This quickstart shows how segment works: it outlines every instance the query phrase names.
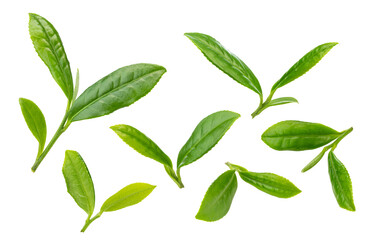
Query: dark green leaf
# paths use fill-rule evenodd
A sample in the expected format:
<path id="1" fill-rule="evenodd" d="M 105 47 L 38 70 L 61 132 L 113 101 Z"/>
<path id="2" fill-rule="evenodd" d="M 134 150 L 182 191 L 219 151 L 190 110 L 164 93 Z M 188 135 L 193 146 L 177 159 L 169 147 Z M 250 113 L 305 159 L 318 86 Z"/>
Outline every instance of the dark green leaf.
<path id="1" fill-rule="evenodd" d="M 150 92 L 151 90 L 157 83 L 166 70 L 165 68 L 157 65 L 149 64 L 136 64 L 124 67 L 123 67 L 113 72 L 95 83 L 88 88 L 78 97 L 70 110 L 69 117 L 69 121 L 75 121 L 99 117 L 113 112 L 121 108 L 128 106 L 132 104 Z"/>
<path id="2" fill-rule="evenodd" d="M 338 137 L 340 133 L 331 128 L 328 127 L 321 124 L 298 121 L 289 120 L 280 122 L 272 126 L 268 129 L 262 134 L 262 140 L 270 147 L 276 150 L 285 150 L 300 151 L 304 150 L 315 149 L 327 144 Z"/>
<path id="3" fill-rule="evenodd" d="M 274 99 L 269 102 L 268 107 L 273 106 L 281 105 L 291 103 L 298 103 L 298 102 L 295 98 L 291 97 L 284 97 L 280 98 Z"/>
<path id="4" fill-rule="evenodd" d="M 246 182 L 250 184 L 260 190 L 273 196 L 281 198 L 289 198 L 294 196 L 302 192 L 296 186 L 287 179 L 275 174 L 271 173 L 260 173 L 252 172 L 246 171 L 248 172 L 239 172 L 240 177 Z"/>
<path id="5" fill-rule="evenodd" d="M 46 122 L 43 114 L 39 108 L 35 103 L 30 100 L 24 98 L 20 98 L 19 101 L 22 113 L 26 122 L 28 126 L 28 127 L 39 143 L 39 147 L 38 156 L 40 155 L 44 148 L 44 147 L 46 140 L 47 131 Z"/>
<path id="6" fill-rule="evenodd" d="M 303 75 L 319 62 L 337 43 L 335 42 L 331 42 L 333 43 L 326 43 L 318 46 L 309 52 L 305 55 L 297 62 L 283 75 L 281 79 L 276 82 L 273 86 L 271 91 L 273 92 L 277 89 L 293 81 Z"/>
<path id="7" fill-rule="evenodd" d="M 240 118 L 240 114 L 229 111 L 220 111 L 210 115 L 205 118 L 199 123 L 186 143 L 182 148 L 179 153 L 177 161 L 177 168 L 180 168 L 193 162 L 200 158 L 215 146 L 232 125 L 236 119 Z"/>
<path id="8" fill-rule="evenodd" d="M 199 33 L 186 33 L 185 35 L 197 46 L 207 59 L 223 72 L 239 83 L 247 87 L 258 94 L 258 95 L 262 96 L 262 90 L 260 86 L 259 82 L 251 70 L 247 66 L 244 62 L 232 53 L 228 51 L 215 39 L 211 36 Z"/>
<path id="9" fill-rule="evenodd" d="M 196 216 L 197 219 L 207 221 L 215 221 L 220 219 L 225 216 L 228 212 L 230 208 L 232 201 L 237 189 L 237 179 L 234 170 L 228 170 L 218 177 L 211 185 L 208 189 L 201 204 L 200 208 Z"/>
<path id="10" fill-rule="evenodd" d="M 144 199 L 153 191 L 156 186 L 144 183 L 135 183 L 129 185 L 125 187 L 115 194 L 106 200 L 102 206 L 100 212 L 104 212 L 115 211 L 129 206 L 134 205 L 140 202 Z"/>
<path id="11" fill-rule="evenodd" d="M 68 59 L 63 46 L 62 42 L 58 33 L 51 23 L 44 18 L 36 14 L 30 13 L 29 30 L 32 41 L 36 51 L 39 56 L 49 69 L 50 72 L 57 83 L 61 88 L 69 100 L 71 100 L 73 96 L 73 80 Z"/>
<path id="12" fill-rule="evenodd" d="M 93 213 L 95 205 L 95 195 L 94 186 L 90 174 L 86 165 L 79 153 L 75 151 L 67 150 L 65 153 L 65 158 L 62 170 L 66 183 L 69 194 L 73 197 L 76 202 L 88 215 L 90 217 Z"/>
<path id="13" fill-rule="evenodd" d="M 331 150 L 328 156 L 328 161 L 329 173 L 333 191 L 336 199 L 340 207 L 350 211 L 355 211 L 355 207 L 353 197 L 352 185 L 350 177 L 348 172 L 343 164 L 339 160 Z"/>
<path id="14" fill-rule="evenodd" d="M 172 168 L 172 163 L 169 157 L 149 138 L 141 132 L 132 126 L 121 124 L 122 125 L 117 125 L 110 127 L 122 140 L 139 153 L 143 155 L 159 162 Z"/>

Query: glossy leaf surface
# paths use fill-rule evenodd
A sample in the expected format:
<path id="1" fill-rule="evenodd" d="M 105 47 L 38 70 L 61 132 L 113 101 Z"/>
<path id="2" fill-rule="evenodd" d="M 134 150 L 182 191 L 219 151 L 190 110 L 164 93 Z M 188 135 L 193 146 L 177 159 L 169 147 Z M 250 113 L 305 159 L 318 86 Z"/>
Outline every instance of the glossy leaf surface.
<path id="1" fill-rule="evenodd" d="M 262 135 L 262 140 L 270 147 L 276 150 L 286 150 L 299 151 L 313 149 L 320 147 L 327 144 L 338 137 L 340 133 L 333 129 L 318 123 L 313 123 L 298 121 L 289 120 L 287 121 L 283 121 L 276 124 L 267 129 Z"/>
<path id="2" fill-rule="evenodd" d="M 211 185 L 208 189 L 202 202 L 199 210 L 196 216 L 197 219 L 207 221 L 215 221 L 220 219 L 225 216 L 228 212 L 237 189 L 237 179 L 234 170 L 228 170 L 218 177 Z"/>
<path id="3" fill-rule="evenodd" d="M 328 156 L 328 162 L 329 174 L 332 186 L 333 191 L 336 199 L 340 207 L 350 211 L 355 211 L 355 207 L 353 197 L 352 185 L 350 177 L 348 172 L 343 164 L 339 160 L 331 150 Z"/>
<path id="4" fill-rule="evenodd" d="M 29 18 L 30 16 L 29 25 L 29 30 L 30 36 L 36 51 L 39 56 L 49 69 L 50 72 L 57 83 L 61 88 L 68 99 L 71 100 L 73 96 L 73 80 L 68 59 L 63 46 L 62 42 L 58 33 L 51 23 L 44 18 L 36 14 L 29 14 Z"/>
<path id="5" fill-rule="evenodd" d="M 124 67 L 123 67 L 113 72 L 95 83 L 88 88 L 78 97 L 70 110 L 69 117 L 69 121 L 75 121 L 99 117 L 113 112 L 121 108 L 128 106 L 132 104 L 150 92 L 151 90 L 157 83 L 166 70 L 165 68 L 157 65 L 149 64 L 136 64 Z"/>
<path id="6" fill-rule="evenodd" d="M 132 126 L 121 124 L 122 125 L 117 125 L 110 127 L 122 140 L 139 153 L 143 155 L 159 162 L 172 168 L 172 163 L 169 157 L 149 138 L 141 132 Z"/>
<path id="7" fill-rule="evenodd" d="M 286 104 L 291 103 L 298 103 L 298 102 L 295 98 L 291 97 L 284 97 L 280 98 L 274 99 L 269 102 L 268 106 L 274 106 Z"/>
<path id="8" fill-rule="evenodd" d="M 115 211 L 129 206 L 134 205 L 140 202 L 144 199 L 153 191 L 156 186 L 144 183 L 134 183 L 125 187 L 109 198 L 105 201 L 101 208 L 100 212 L 104 212 Z"/>
<path id="9" fill-rule="evenodd" d="M 177 168 L 180 168 L 193 162 L 200 158 L 215 146 L 232 125 L 236 119 L 240 118 L 240 114 L 229 111 L 220 111 L 210 115 L 205 118 L 199 123 L 186 143 L 182 148 L 179 153 L 177 161 Z"/>
<path id="10" fill-rule="evenodd" d="M 251 172 L 239 172 L 240 177 L 246 182 L 250 184 L 260 190 L 273 196 L 281 198 L 289 198 L 294 196 L 302 192 L 296 186 L 287 179 L 278 175 L 271 173 L 261 173 Z"/>
<path id="11" fill-rule="evenodd" d="M 86 165 L 79 153 L 75 151 L 67 150 L 65 153 L 65 158 L 62 170 L 67 186 L 68 192 L 74 199 L 77 204 L 90 216 L 92 215 L 94 210 L 95 204 L 95 195 L 94 186 L 90 174 Z"/>
<path id="12" fill-rule="evenodd" d="M 197 46 L 207 59 L 223 72 L 239 83 L 247 87 L 258 94 L 258 95 L 262 96 L 262 90 L 260 86 L 259 82 L 253 73 L 242 60 L 232 53 L 226 50 L 217 40 L 210 36 L 205 34 L 197 33 L 186 33 L 185 35 Z"/>
<path id="13" fill-rule="evenodd" d="M 319 62 L 337 43 L 333 42 L 329 43 L 326 43 L 318 46 L 309 52 L 305 55 L 288 70 L 273 86 L 271 91 L 273 92 L 277 89 L 293 81 L 303 75 Z"/>

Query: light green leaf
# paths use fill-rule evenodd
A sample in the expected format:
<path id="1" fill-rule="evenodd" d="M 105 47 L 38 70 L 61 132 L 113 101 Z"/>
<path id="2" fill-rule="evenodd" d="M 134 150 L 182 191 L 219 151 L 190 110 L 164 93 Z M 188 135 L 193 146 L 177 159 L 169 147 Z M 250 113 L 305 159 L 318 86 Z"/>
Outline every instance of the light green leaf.
<path id="1" fill-rule="evenodd" d="M 144 199 L 153 191 L 156 186 L 144 183 L 134 183 L 125 187 L 115 194 L 106 200 L 102 206 L 100 212 L 106 212 L 115 211 L 129 206 L 134 205 L 140 202 Z"/>
<path id="2" fill-rule="evenodd" d="M 218 177 L 211 185 L 208 189 L 201 204 L 200 208 L 196 216 L 197 219 L 207 221 L 216 221 L 220 219 L 225 216 L 228 212 L 237 189 L 237 179 L 234 170 L 228 170 Z"/>
<path id="3" fill-rule="evenodd" d="M 129 66 L 123 67 L 115 71 L 98 81 L 83 92 L 76 100 L 69 112 L 69 121 L 76 121 L 98 117 L 109 114 L 121 108 L 128 106 L 132 104 L 149 93 L 166 71 L 165 68 L 157 65 L 149 64 L 135 64 Z"/>
<path id="4" fill-rule="evenodd" d="M 93 182 L 91 178 L 90 174 L 86 165 L 79 153 L 75 151 L 67 150 L 65 153 L 65 158 L 62 170 L 66 183 L 69 194 L 73 197 L 75 201 L 88 215 L 90 217 L 93 213 L 95 205 L 95 194 Z"/>
<path id="5" fill-rule="evenodd" d="M 348 172 L 343 164 L 339 160 L 331 150 L 328 155 L 328 162 L 329 174 L 332 186 L 333 191 L 336 199 L 340 207 L 350 211 L 355 211 L 355 207 L 353 197 L 352 185 L 350 177 Z"/>
<path id="6" fill-rule="evenodd" d="M 317 155 L 317 156 L 302 169 L 302 172 L 305 172 L 309 170 L 315 166 L 322 158 L 327 150 L 330 148 L 326 147 Z"/>
<path id="7" fill-rule="evenodd" d="M 38 152 L 37 157 L 41 154 L 44 148 L 46 140 L 47 132 L 46 122 L 44 116 L 42 112 L 36 104 L 30 100 L 24 98 L 20 98 L 19 101 L 22 113 L 27 124 L 30 130 L 39 143 L 39 148 Z"/>
<path id="8" fill-rule="evenodd" d="M 239 83 L 245 86 L 255 92 L 261 97 L 262 95 L 262 90 L 260 86 L 259 82 L 253 73 L 242 60 L 232 53 L 226 50 L 217 40 L 210 36 L 205 34 L 197 33 L 184 33 L 199 49 L 210 62 L 233 79 Z"/>
<path id="9" fill-rule="evenodd" d="M 295 98 L 291 97 L 284 97 L 280 98 L 274 99 L 269 102 L 268 107 L 273 106 L 281 105 L 291 103 L 298 103 L 298 102 Z"/>
<path id="10" fill-rule="evenodd" d="M 68 59 L 63 46 L 62 42 L 58 33 L 52 24 L 44 18 L 36 14 L 30 13 L 29 16 L 30 17 L 29 24 L 29 32 L 35 49 L 39 56 L 49 69 L 50 72 L 57 83 L 61 88 L 68 99 L 71 100 L 73 96 L 73 80 Z"/>
<path id="11" fill-rule="evenodd" d="M 214 147 L 217 143 L 224 135 L 232 125 L 236 119 L 237 119 L 241 116 L 237 113 L 229 111 L 220 111 L 210 115 L 205 118 L 199 123 L 186 143 L 182 148 L 179 153 L 177 161 L 177 167 L 178 169 L 195 161 L 202 157 L 205 154 Z"/>
<path id="12" fill-rule="evenodd" d="M 271 91 L 274 92 L 279 88 L 293 81 L 301 76 L 311 69 L 314 66 L 338 43 L 334 42 L 330 42 L 332 43 L 326 43 L 318 46 L 309 52 L 305 55 L 297 62 L 283 75 L 281 79 L 276 82 L 273 86 Z"/>
<path id="13" fill-rule="evenodd" d="M 78 70 L 77 68 L 76 79 L 73 95 L 72 100 L 73 103 L 77 97 L 79 89 L 79 79 L 80 77 L 79 72 L 79 68 Z"/>
<path id="14" fill-rule="evenodd" d="M 226 164 L 231 170 L 235 170 L 239 172 L 242 171 L 240 172 L 245 172 L 249 171 L 245 168 L 241 166 L 229 163 L 228 161 Z"/>

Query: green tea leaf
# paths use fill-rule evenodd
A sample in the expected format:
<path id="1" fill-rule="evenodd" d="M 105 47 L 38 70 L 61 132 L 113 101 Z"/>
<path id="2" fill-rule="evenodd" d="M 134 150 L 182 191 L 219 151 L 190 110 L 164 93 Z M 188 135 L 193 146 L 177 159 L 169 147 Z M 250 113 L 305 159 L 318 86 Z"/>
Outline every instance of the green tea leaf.
<path id="1" fill-rule="evenodd" d="M 267 129 L 262 135 L 262 141 L 270 147 L 276 150 L 285 150 L 300 151 L 304 150 L 315 149 L 327 144 L 338 137 L 340 133 L 333 129 L 318 123 L 313 123 L 298 121 L 289 120 L 287 121 L 283 121 L 276 124 Z"/>
<path id="2" fill-rule="evenodd" d="M 122 140 L 139 153 L 143 155 L 159 162 L 172 168 L 172 163 L 169 157 L 149 138 L 141 132 L 132 126 L 121 124 L 122 125 L 117 125 L 110 127 Z"/>
<path id="3" fill-rule="evenodd" d="M 237 189 L 237 179 L 234 170 L 228 170 L 219 176 L 211 185 L 208 189 L 201 204 L 200 208 L 196 216 L 197 219 L 207 221 L 215 221 L 220 219 L 225 216 L 228 212 Z"/>
<path id="4" fill-rule="evenodd" d="M 47 132 L 46 122 L 44 116 L 42 112 L 36 104 L 30 100 L 24 98 L 20 98 L 19 101 L 22 113 L 26 122 L 28 126 L 28 127 L 39 143 L 39 148 L 37 157 L 38 156 L 39 156 L 43 150 L 45 145 Z"/>
<path id="5" fill-rule="evenodd" d="M 302 172 L 305 172 L 311 169 L 312 168 L 321 160 L 325 153 L 329 148 L 325 147 L 317 156 L 302 169 Z"/>
<path id="6" fill-rule="evenodd" d="M 287 179 L 275 174 L 271 173 L 260 173 L 252 172 L 246 171 L 248 172 L 239 172 L 240 177 L 246 182 L 250 184 L 260 190 L 268 194 L 281 198 L 289 198 L 294 196 L 302 192 L 296 186 Z"/>
<path id="7" fill-rule="evenodd" d="M 236 119 L 240 118 L 240 114 L 229 111 L 220 111 L 210 115 L 205 118 L 199 123 L 186 143 L 182 148 L 179 153 L 177 161 L 177 168 L 180 168 L 193 162 L 200 158 L 215 146 L 232 125 Z"/>
<path id="8" fill-rule="evenodd" d="M 65 158 L 62 170 L 66 183 L 69 194 L 73 197 L 75 201 L 88 215 L 90 217 L 93 213 L 95 205 L 95 194 L 93 182 L 91 178 L 90 174 L 86 165 L 79 153 L 75 151 L 67 150 L 65 153 Z"/>
<path id="9" fill-rule="evenodd" d="M 276 82 L 273 86 L 271 91 L 273 92 L 277 90 L 279 88 L 293 81 L 303 75 L 319 62 L 337 43 L 335 42 L 331 42 L 333 43 L 326 43 L 318 46 L 309 52 L 305 55 L 297 62 L 283 75 L 281 79 Z"/>
<path id="10" fill-rule="evenodd" d="M 245 86 L 255 92 L 260 96 L 262 96 L 262 90 L 260 86 L 259 82 L 253 73 L 242 60 L 232 53 L 228 51 L 215 39 L 211 36 L 199 33 L 184 33 L 199 49 L 210 62 L 233 79 L 239 83 Z"/>
<path id="11" fill-rule="evenodd" d="M 49 69 L 50 72 L 57 83 L 61 88 L 68 99 L 71 100 L 73 96 L 73 80 L 68 59 L 63 46 L 62 42 L 58 33 L 52 24 L 44 18 L 36 14 L 30 13 L 29 16 L 30 17 L 29 24 L 29 32 L 35 49 L 39 56 Z"/>
<path id="12" fill-rule="evenodd" d="M 69 121 L 76 121 L 98 117 L 109 114 L 121 108 L 128 106 L 132 104 L 149 93 L 166 71 L 165 67 L 151 64 L 135 64 L 129 66 L 123 67 L 113 72 L 95 83 L 85 90 L 76 100 L 70 110 L 69 117 Z"/>
<path id="13" fill-rule="evenodd" d="M 249 171 L 245 168 L 241 166 L 229 163 L 228 161 L 227 163 L 224 163 L 232 170 L 234 170 L 240 172 L 240 171 L 242 172 L 246 172 Z"/>
<path id="14" fill-rule="evenodd" d="M 77 97 L 79 89 L 79 79 L 80 77 L 79 72 L 79 68 L 78 70 L 77 68 L 76 79 L 73 95 L 72 100 L 73 103 Z"/>
<path id="15" fill-rule="evenodd" d="M 273 106 L 281 105 L 291 103 L 298 103 L 298 102 L 295 98 L 291 97 L 284 97 L 280 98 L 274 99 L 269 102 L 268 107 Z"/>
<path id="16" fill-rule="evenodd" d="M 352 183 L 348 172 L 343 164 L 339 160 L 331 150 L 328 156 L 328 163 L 329 173 L 333 191 L 336 199 L 340 207 L 350 211 L 355 211 L 355 207 L 353 199 Z"/>
<path id="17" fill-rule="evenodd" d="M 134 183 L 125 187 L 109 198 L 105 201 L 101 208 L 100 212 L 104 212 L 115 211 L 129 206 L 134 205 L 140 202 L 144 199 L 153 191 L 156 186 L 144 183 Z"/>

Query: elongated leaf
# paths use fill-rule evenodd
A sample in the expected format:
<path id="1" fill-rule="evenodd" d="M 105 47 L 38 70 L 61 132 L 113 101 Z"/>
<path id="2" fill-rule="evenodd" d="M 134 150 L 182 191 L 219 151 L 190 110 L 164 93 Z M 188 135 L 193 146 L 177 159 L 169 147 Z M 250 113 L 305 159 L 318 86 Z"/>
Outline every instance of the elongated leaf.
<path id="1" fill-rule="evenodd" d="M 61 88 L 68 99 L 71 100 L 73 96 L 73 80 L 68 59 L 63 46 L 62 42 L 58 33 L 52 24 L 44 18 L 36 14 L 29 13 L 30 18 L 29 23 L 29 32 L 35 49 L 39 56 L 49 69 L 50 72 L 57 83 Z"/>
<path id="2" fill-rule="evenodd" d="M 124 67 L 123 67 L 113 72 L 95 83 L 88 88 L 77 98 L 70 111 L 68 120 L 75 121 L 99 117 L 113 112 L 121 108 L 128 106 L 132 104 L 150 92 L 151 90 L 157 83 L 166 70 L 165 68 L 157 65 L 149 64 L 136 64 Z"/>
<path id="3" fill-rule="evenodd" d="M 76 203 L 90 216 L 92 215 L 94 210 L 95 204 L 95 194 L 93 182 L 91 178 L 90 174 L 86 165 L 79 153 L 75 151 L 67 150 L 65 153 L 65 158 L 62 170 L 66 183 L 69 194 L 73 197 Z"/>
<path id="4" fill-rule="evenodd" d="M 177 168 L 180 168 L 193 162 L 200 158 L 215 146 L 232 125 L 236 119 L 240 118 L 240 114 L 229 111 L 220 111 L 210 115 L 205 118 L 199 123 L 186 143 L 182 148 L 179 153 L 177 161 Z"/>
<path id="5" fill-rule="evenodd" d="M 72 100 L 73 103 L 77 97 L 79 89 L 79 79 L 80 77 L 79 72 L 79 68 L 78 70 L 77 68 L 76 79 L 73 95 Z"/>
<path id="6" fill-rule="evenodd" d="M 237 189 L 237 179 L 234 170 L 228 170 L 218 177 L 211 185 L 208 189 L 201 204 L 200 208 L 196 216 L 197 219 L 207 221 L 215 221 L 220 219 L 225 216 L 228 212 Z"/>
<path id="7" fill-rule="evenodd" d="M 139 153 L 143 155 L 159 162 L 172 168 L 172 163 L 169 157 L 149 138 L 141 132 L 132 126 L 121 124 L 122 125 L 117 125 L 110 127 L 122 140 Z"/>
<path id="8" fill-rule="evenodd" d="M 246 182 L 250 184 L 260 190 L 268 194 L 281 198 L 289 198 L 294 196 L 302 192 L 296 186 L 287 179 L 275 174 L 271 173 L 260 173 L 252 172 L 246 171 L 248 172 L 239 172 L 240 177 Z"/>
<path id="9" fill-rule="evenodd" d="M 311 169 L 312 168 L 321 160 L 325 153 L 328 149 L 326 146 L 317 156 L 302 169 L 302 172 L 305 172 Z"/>
<path id="10" fill-rule="evenodd" d="M 260 86 L 259 82 L 253 73 L 242 60 L 232 53 L 228 51 L 215 39 L 211 36 L 199 33 L 186 33 L 185 35 L 197 46 L 207 59 L 223 72 L 239 83 L 247 87 L 258 94 L 258 95 L 262 96 L 262 90 Z"/>
<path id="11" fill-rule="evenodd" d="M 332 42 L 330 43 L 326 43 L 318 46 L 309 52 L 305 55 L 297 62 L 283 75 L 281 79 L 276 82 L 273 86 L 271 91 L 273 92 L 277 89 L 293 81 L 303 75 L 319 62 L 337 43 L 336 42 Z"/>
<path id="12" fill-rule="evenodd" d="M 353 197 L 352 185 L 350 177 L 348 172 L 343 164 L 339 160 L 331 150 L 328 155 L 328 161 L 329 173 L 333 191 L 336 199 L 340 207 L 350 211 L 355 211 L 355 207 Z"/>
<path id="13" fill-rule="evenodd" d="M 100 212 L 104 212 L 115 211 L 129 206 L 134 205 L 140 202 L 144 199 L 153 191 L 156 186 L 144 183 L 134 183 L 125 187 L 109 198 L 104 202 L 101 208 Z"/>
<path id="14" fill-rule="evenodd" d="M 39 143 L 39 147 L 38 156 L 40 155 L 44 148 L 46 140 L 47 132 L 46 122 L 44 116 L 42 112 L 36 104 L 30 100 L 24 98 L 20 98 L 19 101 L 22 113 L 26 122 L 28 126 L 28 127 Z"/>
<path id="15" fill-rule="evenodd" d="M 231 170 L 235 170 L 239 172 L 242 171 L 248 172 L 246 171 L 249 171 L 245 168 L 241 166 L 229 163 L 228 161 L 226 164 Z"/>
<path id="16" fill-rule="evenodd" d="M 286 150 L 299 151 L 313 149 L 318 148 L 330 142 L 338 137 L 340 133 L 333 129 L 318 123 L 313 123 L 298 121 L 289 120 L 287 121 L 283 121 L 276 124 L 267 129 L 262 135 L 262 140 L 270 147 L 276 150 Z"/>
<path id="17" fill-rule="evenodd" d="M 274 99 L 269 102 L 268 106 L 274 106 L 286 104 L 291 103 L 298 103 L 298 102 L 295 98 L 291 97 L 284 97 L 280 98 Z"/>

